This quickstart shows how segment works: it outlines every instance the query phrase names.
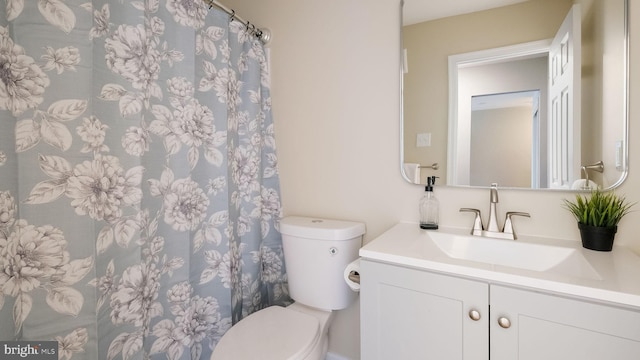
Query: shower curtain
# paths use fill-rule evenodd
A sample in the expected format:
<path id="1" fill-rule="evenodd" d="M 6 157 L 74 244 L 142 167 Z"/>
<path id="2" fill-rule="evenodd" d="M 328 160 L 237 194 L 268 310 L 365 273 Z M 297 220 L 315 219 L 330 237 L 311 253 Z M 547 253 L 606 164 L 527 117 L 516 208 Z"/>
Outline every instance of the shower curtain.
<path id="1" fill-rule="evenodd" d="M 6 0 L 0 3 L 0 341 L 58 340 L 59 359 L 208 359 L 219 338 L 237 321 L 262 307 L 289 303 L 278 222 L 281 213 L 267 61 L 263 45 L 245 27 L 220 10 L 210 9 L 200 0 Z"/>

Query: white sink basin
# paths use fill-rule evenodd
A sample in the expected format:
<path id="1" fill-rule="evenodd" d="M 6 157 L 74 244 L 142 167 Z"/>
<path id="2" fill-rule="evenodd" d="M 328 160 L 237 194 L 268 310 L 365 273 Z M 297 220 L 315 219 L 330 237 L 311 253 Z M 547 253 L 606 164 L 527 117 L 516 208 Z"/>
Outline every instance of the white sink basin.
<path id="1" fill-rule="evenodd" d="M 463 235 L 440 232 L 428 232 L 429 236 L 437 247 L 445 254 L 451 258 L 536 271 L 552 271 L 559 274 L 582 278 L 599 279 L 600 277 L 577 248 L 530 243 L 511 240 L 504 240 L 467 235 Z"/>

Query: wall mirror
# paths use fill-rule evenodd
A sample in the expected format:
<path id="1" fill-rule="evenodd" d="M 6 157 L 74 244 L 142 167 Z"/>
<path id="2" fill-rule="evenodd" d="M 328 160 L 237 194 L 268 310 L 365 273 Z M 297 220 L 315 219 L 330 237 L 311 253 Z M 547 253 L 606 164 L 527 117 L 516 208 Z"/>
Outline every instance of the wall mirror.
<path id="1" fill-rule="evenodd" d="M 401 5 L 402 19 L 402 57 L 401 172 L 408 182 L 424 184 L 427 176 L 438 175 L 440 184 L 451 186 L 487 186 L 495 182 L 502 188 L 580 190 L 616 188 L 626 178 L 628 162 L 628 0 L 463 0 L 447 3 L 416 0 L 404 0 Z"/>

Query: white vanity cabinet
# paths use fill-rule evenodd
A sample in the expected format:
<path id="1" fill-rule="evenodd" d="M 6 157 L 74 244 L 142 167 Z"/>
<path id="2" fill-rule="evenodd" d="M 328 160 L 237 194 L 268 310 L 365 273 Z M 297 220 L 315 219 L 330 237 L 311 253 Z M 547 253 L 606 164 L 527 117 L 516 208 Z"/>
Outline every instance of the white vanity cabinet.
<path id="1" fill-rule="evenodd" d="M 489 288 L 491 316 L 490 325 L 490 359 L 495 360 L 566 360 L 570 359 L 583 360 L 640 360 L 640 311 L 599 303 L 492 284 Z M 506 328 L 500 326 L 500 319 Z"/>
<path id="2" fill-rule="evenodd" d="M 489 330 L 488 319 L 488 287 L 486 283 L 369 261 L 361 259 L 361 290 L 360 294 L 361 318 L 361 360 L 417 359 L 478 360 L 487 359 L 489 350 L 488 335 Z M 469 316 L 470 312 L 478 320 L 472 320 Z"/>
<path id="3" fill-rule="evenodd" d="M 419 269 L 361 259 L 361 360 L 417 359 L 476 360 L 573 360 L 623 360 L 640 359 L 640 314 L 638 310 L 571 298 L 545 292 L 533 291 Z"/>

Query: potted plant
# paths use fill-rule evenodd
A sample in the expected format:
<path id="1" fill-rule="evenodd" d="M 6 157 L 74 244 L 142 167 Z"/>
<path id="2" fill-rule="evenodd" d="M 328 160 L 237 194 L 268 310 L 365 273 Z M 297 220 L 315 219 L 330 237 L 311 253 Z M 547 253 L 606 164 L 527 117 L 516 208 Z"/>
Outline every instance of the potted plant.
<path id="1" fill-rule="evenodd" d="M 590 198 L 577 193 L 575 203 L 565 199 L 565 206 L 573 215 L 577 221 L 581 236 L 583 247 L 593 250 L 602 251 L 611 251 L 618 223 L 630 210 L 635 203 L 629 203 L 624 196 L 620 196 L 612 192 L 605 193 L 598 190 L 591 191 Z"/>

